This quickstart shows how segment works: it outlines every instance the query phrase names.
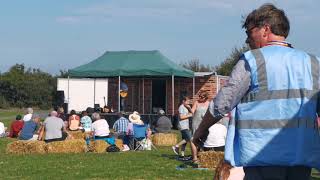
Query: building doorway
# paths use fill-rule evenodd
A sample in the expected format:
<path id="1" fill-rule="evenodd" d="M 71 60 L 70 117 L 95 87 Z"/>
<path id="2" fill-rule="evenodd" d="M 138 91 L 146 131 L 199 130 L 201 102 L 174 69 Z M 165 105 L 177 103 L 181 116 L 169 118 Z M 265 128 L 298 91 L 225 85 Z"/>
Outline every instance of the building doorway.
<path id="1" fill-rule="evenodd" d="M 164 110 L 166 113 L 166 80 L 162 79 L 155 79 L 157 80 L 152 80 L 152 113 L 157 113 L 160 108 Z"/>

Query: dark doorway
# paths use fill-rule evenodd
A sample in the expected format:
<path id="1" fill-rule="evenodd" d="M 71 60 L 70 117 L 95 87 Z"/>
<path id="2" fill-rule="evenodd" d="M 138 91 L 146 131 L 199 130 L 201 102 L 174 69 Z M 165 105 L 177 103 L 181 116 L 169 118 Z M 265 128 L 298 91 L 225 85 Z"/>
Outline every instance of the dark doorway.
<path id="1" fill-rule="evenodd" d="M 152 80 L 152 113 L 157 113 L 160 108 L 164 110 L 166 113 L 166 80 Z"/>

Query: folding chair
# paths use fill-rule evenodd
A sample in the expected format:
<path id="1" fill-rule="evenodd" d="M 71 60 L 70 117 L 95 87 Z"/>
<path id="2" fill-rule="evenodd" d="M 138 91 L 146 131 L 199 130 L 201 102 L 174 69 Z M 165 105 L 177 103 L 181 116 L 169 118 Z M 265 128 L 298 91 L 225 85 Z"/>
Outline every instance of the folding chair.
<path id="1" fill-rule="evenodd" d="M 133 127 L 133 136 L 134 144 L 136 144 L 136 148 L 135 146 L 134 151 L 139 150 L 137 149 L 142 148 L 142 150 L 146 150 L 145 149 L 147 134 L 147 127 L 149 126 L 145 125 L 140 125 L 134 124 Z M 151 146 L 152 147 L 157 150 L 157 149 L 152 143 Z"/>

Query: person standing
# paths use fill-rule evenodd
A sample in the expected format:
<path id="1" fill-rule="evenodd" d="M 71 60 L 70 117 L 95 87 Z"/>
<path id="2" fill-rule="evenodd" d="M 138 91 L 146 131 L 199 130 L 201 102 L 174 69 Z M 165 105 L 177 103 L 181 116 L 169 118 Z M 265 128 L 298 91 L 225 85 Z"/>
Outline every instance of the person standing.
<path id="1" fill-rule="evenodd" d="M 290 26 L 289 21 L 284 11 L 271 4 L 265 4 L 250 13 L 246 18 L 242 27 L 246 29 L 247 37 L 246 43 L 250 46 L 251 50 L 243 54 L 233 69 L 228 83 L 219 92 L 214 102 L 211 102 L 202 122 L 194 135 L 194 143 L 198 144 L 207 133 L 210 126 L 220 120 L 223 116 L 234 108 L 234 117 L 229 124 L 224 158 L 234 166 L 243 166 L 246 180 L 275 179 L 310 179 L 311 168 L 320 169 L 320 138 L 316 123 L 318 110 L 317 106 L 319 95 L 319 68 L 320 60 L 315 56 L 294 48 L 285 40 L 289 34 Z"/>
<path id="2" fill-rule="evenodd" d="M 208 97 L 208 93 L 205 91 L 201 91 L 199 94 L 199 99 L 194 102 L 192 108 L 192 113 L 194 114 L 192 120 L 192 133 L 194 133 L 202 121 L 203 117 L 205 114 L 208 108 L 209 104 Z"/>
<path id="3" fill-rule="evenodd" d="M 191 146 L 192 158 L 195 163 L 197 160 L 197 155 L 193 152 L 196 152 L 196 148 L 192 141 L 191 142 L 192 137 L 191 132 L 189 126 L 189 118 L 193 117 L 191 108 L 189 104 L 189 98 L 184 96 L 179 107 L 179 123 L 182 139 L 179 143 L 174 146 L 172 146 L 173 152 L 178 155 L 179 155 L 180 145 L 181 147 L 181 156 L 184 156 L 185 150 L 187 143 L 190 143 Z"/>

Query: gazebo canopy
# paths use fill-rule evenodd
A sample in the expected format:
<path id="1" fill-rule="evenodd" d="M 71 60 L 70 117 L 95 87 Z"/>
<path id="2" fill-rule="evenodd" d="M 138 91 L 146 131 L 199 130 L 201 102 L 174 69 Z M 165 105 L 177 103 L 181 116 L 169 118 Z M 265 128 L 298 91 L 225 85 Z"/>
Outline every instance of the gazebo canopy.
<path id="1" fill-rule="evenodd" d="M 100 77 L 131 76 L 173 76 L 171 75 L 182 77 L 194 77 L 194 72 L 190 70 L 184 68 L 176 64 L 156 50 L 152 51 L 109 51 L 105 52 L 102 56 L 96 59 L 89 63 L 80 66 L 73 69 L 69 70 L 69 75 L 72 77 L 89 77 L 96 78 Z"/>

